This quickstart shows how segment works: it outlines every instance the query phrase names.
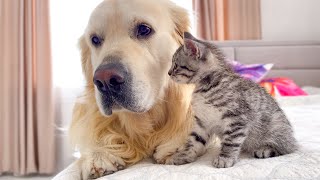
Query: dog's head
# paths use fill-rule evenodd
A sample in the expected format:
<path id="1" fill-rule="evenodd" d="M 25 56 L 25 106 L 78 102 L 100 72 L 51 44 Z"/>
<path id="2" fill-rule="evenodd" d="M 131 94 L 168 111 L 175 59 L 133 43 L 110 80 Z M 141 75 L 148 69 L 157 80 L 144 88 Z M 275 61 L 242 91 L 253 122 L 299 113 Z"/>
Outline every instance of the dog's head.
<path id="1" fill-rule="evenodd" d="M 97 104 L 102 114 L 107 116 L 112 114 L 113 111 L 121 111 L 125 110 L 138 113 L 145 112 L 152 108 L 163 96 L 169 80 L 168 71 L 171 65 L 171 59 L 173 54 L 178 47 L 182 40 L 181 36 L 184 31 L 188 31 L 189 25 L 188 13 L 168 0 L 105 0 L 94 10 L 91 16 L 85 32 L 80 41 L 80 46 L 82 54 L 82 66 L 89 88 L 94 88 L 95 95 Z"/>

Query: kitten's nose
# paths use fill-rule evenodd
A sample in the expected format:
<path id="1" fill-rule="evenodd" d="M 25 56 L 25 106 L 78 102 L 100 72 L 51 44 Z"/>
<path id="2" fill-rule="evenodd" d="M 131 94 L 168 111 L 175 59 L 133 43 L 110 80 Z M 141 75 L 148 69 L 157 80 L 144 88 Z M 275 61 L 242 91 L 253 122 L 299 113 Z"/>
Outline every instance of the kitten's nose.
<path id="1" fill-rule="evenodd" d="M 168 73 L 169 76 L 173 75 L 172 74 L 172 70 L 170 69 Z"/>

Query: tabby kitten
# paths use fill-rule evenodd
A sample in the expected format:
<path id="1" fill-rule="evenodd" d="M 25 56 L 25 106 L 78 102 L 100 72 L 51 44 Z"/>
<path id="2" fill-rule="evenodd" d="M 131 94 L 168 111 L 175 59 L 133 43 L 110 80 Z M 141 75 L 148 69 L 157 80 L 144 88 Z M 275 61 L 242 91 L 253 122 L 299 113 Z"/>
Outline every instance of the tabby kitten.
<path id="1" fill-rule="evenodd" d="M 220 168 L 225 168 L 233 166 L 237 161 L 241 151 L 248 152 L 257 158 L 267 158 L 286 154 L 294 152 L 297 148 L 296 141 L 294 137 L 292 128 L 284 113 L 272 97 L 261 87 L 257 84 L 249 80 L 244 79 L 237 75 L 226 62 L 223 53 L 214 45 L 210 42 L 201 41 L 195 38 L 189 33 L 184 33 L 184 44 L 176 52 L 173 57 L 173 62 L 169 74 L 173 80 L 179 83 L 195 84 L 195 89 L 193 93 L 192 106 L 194 113 L 194 127 L 185 145 L 179 149 L 171 157 L 167 159 L 166 164 L 183 164 L 195 161 L 197 157 L 204 153 L 207 144 L 211 136 L 215 134 L 221 139 L 221 147 L 219 155 L 213 161 L 213 166 Z"/>

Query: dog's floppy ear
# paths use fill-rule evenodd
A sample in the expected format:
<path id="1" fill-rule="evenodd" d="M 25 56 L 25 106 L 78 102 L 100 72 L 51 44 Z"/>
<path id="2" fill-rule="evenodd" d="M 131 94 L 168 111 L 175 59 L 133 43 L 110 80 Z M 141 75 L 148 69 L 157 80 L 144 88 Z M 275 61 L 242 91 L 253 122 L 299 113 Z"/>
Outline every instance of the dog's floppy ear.
<path id="1" fill-rule="evenodd" d="M 180 45 L 183 44 L 183 34 L 184 32 L 188 32 L 190 27 L 190 21 L 188 12 L 185 9 L 178 6 L 173 3 L 172 4 L 170 10 L 172 20 L 173 20 L 175 28 L 175 31 L 173 35 L 174 38 Z"/>
<path id="2" fill-rule="evenodd" d="M 81 56 L 82 70 L 86 80 L 88 86 L 93 86 L 93 76 L 91 60 L 91 52 L 89 47 L 85 39 L 84 35 L 80 37 L 79 42 L 79 47 L 81 52 Z"/>

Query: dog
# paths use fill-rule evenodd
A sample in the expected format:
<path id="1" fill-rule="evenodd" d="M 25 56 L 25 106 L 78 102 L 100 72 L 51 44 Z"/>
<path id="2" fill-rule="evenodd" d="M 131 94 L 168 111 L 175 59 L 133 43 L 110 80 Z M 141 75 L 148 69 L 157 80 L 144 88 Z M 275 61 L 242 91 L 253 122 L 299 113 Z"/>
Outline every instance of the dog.
<path id="1" fill-rule="evenodd" d="M 174 83 L 169 77 L 168 72 L 172 62 L 172 56 L 177 48 L 181 45 L 183 32 L 189 31 L 189 20 L 187 11 L 168 0 L 105 0 L 94 9 L 84 33 L 79 42 L 80 46 L 82 67 L 86 82 L 86 87 L 82 96 L 78 98 L 74 108 L 72 121 L 69 132 L 72 143 L 79 149 L 81 156 L 77 163 L 81 169 L 82 179 L 89 179 L 96 178 L 116 172 L 147 157 L 153 157 L 157 163 L 164 163 L 186 140 L 191 128 L 192 120 L 190 104 L 193 87 Z"/>

